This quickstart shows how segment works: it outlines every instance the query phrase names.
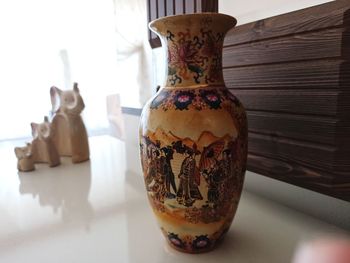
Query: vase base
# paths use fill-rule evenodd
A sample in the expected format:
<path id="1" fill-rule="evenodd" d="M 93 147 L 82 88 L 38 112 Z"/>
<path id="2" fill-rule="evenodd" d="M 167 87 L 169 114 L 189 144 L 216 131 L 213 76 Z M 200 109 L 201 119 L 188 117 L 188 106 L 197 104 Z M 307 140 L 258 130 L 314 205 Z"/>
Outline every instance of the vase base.
<path id="1" fill-rule="evenodd" d="M 209 247 L 202 248 L 198 248 L 194 249 L 190 247 L 191 248 L 186 247 L 182 248 L 175 245 L 171 242 L 170 241 L 166 241 L 167 245 L 171 247 L 171 248 L 183 253 L 192 254 L 199 254 L 206 253 L 210 252 L 216 248 L 218 243 L 222 243 L 220 242 L 215 242 L 215 244 Z"/>

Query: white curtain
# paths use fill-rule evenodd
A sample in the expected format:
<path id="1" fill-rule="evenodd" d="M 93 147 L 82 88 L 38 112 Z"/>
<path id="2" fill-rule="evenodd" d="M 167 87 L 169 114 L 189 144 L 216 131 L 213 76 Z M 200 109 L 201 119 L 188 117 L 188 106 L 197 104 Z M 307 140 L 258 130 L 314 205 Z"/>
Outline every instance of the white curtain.
<path id="1" fill-rule="evenodd" d="M 30 136 L 30 122 L 41 122 L 51 109 L 49 91 L 50 87 L 54 85 L 62 89 L 72 89 L 72 82 L 78 82 L 86 107 L 83 113 L 84 120 L 90 134 L 108 128 L 108 124 L 106 108 L 106 97 L 110 94 L 120 93 L 122 102 L 131 98 L 140 104 L 140 83 L 149 81 L 147 70 L 139 69 L 146 66 L 148 58 L 144 51 L 146 20 L 146 9 L 142 0 L 135 1 L 109 0 L 0 0 L 0 7 L 0 140 Z M 137 18 L 135 23 L 127 24 L 133 16 Z M 143 27 L 144 31 L 136 30 Z"/>
<path id="2" fill-rule="evenodd" d="M 135 107 L 140 107 L 148 100 L 151 95 L 152 87 L 152 51 L 149 45 L 147 37 L 147 9 L 145 0 L 114 0 L 115 5 L 116 31 L 117 42 L 118 78 L 119 83 L 123 83 L 123 87 L 121 87 L 121 98 L 125 105 L 129 105 Z M 129 90 L 133 90 L 133 94 L 130 94 Z"/>

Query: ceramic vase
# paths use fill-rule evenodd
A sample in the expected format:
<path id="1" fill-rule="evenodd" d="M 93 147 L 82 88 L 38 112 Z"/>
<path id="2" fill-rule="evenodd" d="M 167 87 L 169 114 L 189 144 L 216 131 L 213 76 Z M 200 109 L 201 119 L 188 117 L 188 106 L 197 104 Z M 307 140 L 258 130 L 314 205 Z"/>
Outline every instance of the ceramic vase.
<path id="1" fill-rule="evenodd" d="M 166 83 L 145 106 L 142 112 L 140 127 L 140 152 L 145 184 L 149 201 L 163 233 L 171 246 L 180 251 L 191 253 L 199 253 L 213 249 L 218 242 L 228 230 L 236 212 L 242 189 L 247 157 L 247 124 L 245 110 L 237 98 L 225 87 L 222 71 L 222 47 L 226 32 L 236 24 L 236 20 L 231 16 L 214 13 L 172 16 L 159 19 L 150 23 L 150 28 L 160 36 L 167 59 Z"/>

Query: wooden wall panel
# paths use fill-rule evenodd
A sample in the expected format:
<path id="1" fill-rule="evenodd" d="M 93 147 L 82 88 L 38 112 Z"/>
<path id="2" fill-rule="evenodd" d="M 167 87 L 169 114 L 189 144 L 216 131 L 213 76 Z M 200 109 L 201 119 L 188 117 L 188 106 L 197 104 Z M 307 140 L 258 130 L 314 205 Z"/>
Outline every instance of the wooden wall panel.
<path id="1" fill-rule="evenodd" d="M 315 168 L 308 168 L 307 166 L 299 165 L 290 161 L 285 162 L 251 154 L 249 156 L 249 169 L 254 172 L 264 174 L 268 174 L 269 177 L 312 190 L 344 200 L 350 200 L 350 194 L 348 190 L 349 185 L 348 178 L 344 178 L 345 182 L 338 182 L 332 177 L 325 177 L 329 173 L 322 171 L 320 171 Z"/>
<path id="2" fill-rule="evenodd" d="M 283 39 L 271 39 L 263 41 L 259 41 L 249 44 L 249 48 L 248 50 L 247 45 L 226 46 L 226 53 L 223 64 L 226 66 L 229 60 L 230 66 L 238 66 L 257 65 L 274 63 L 298 61 L 302 60 L 323 59 L 328 58 L 341 57 L 342 51 L 341 42 L 343 37 L 343 33 L 346 33 L 344 28 L 337 28 L 333 29 L 329 29 L 308 33 L 304 33 L 283 37 Z"/>
<path id="3" fill-rule="evenodd" d="M 249 132 L 249 144 L 248 169 L 264 175 L 339 198 L 350 201 L 350 2 L 341 0 L 240 26 L 230 31 L 225 40 L 223 59 L 224 77 L 227 85 L 231 90 L 243 103 L 247 109 Z"/>
<path id="4" fill-rule="evenodd" d="M 267 65 L 264 64 L 245 67 L 230 66 L 231 62 L 226 56 L 226 51 L 225 49 L 224 62 L 224 75 L 226 84 L 229 88 L 240 89 L 259 88 L 268 89 L 288 89 L 292 90 L 301 89 L 318 89 L 322 88 L 329 89 L 336 89 L 339 85 L 340 74 L 350 74 L 349 67 L 345 68 L 343 73 L 339 72 L 343 64 L 343 61 L 337 58 L 333 59 L 324 59 L 320 62 L 319 60 L 304 61 L 292 63 L 283 62 L 282 68 L 279 63 Z"/>
<path id="5" fill-rule="evenodd" d="M 297 140 L 290 139 L 272 135 L 260 134 L 252 132 L 249 132 L 249 153 L 256 155 L 270 158 L 288 163 L 297 163 L 301 165 L 317 168 L 321 170 L 328 170 L 334 167 L 333 161 L 335 153 L 337 149 L 333 146 L 323 145 Z M 331 174 L 326 175 L 331 177 Z"/>
<path id="6" fill-rule="evenodd" d="M 235 89 L 234 94 L 241 98 L 242 102 L 245 106 L 246 110 L 251 111 L 268 111 L 281 113 L 298 114 L 306 114 L 315 116 L 319 115 L 328 117 L 337 116 L 338 112 L 337 102 L 342 98 L 343 94 L 342 91 L 322 89 L 300 89 L 294 90 L 291 88 L 287 90 L 275 90 L 263 89 L 255 89 L 245 90 Z M 255 99 L 259 96 L 259 100 Z M 304 106 L 308 104 L 308 108 Z"/>
<path id="7" fill-rule="evenodd" d="M 337 136 L 339 120 L 330 117 L 306 115 L 284 114 L 274 112 L 258 111 L 248 111 L 248 120 L 251 131 L 278 137 L 283 137 L 293 139 L 297 139 L 310 142 L 322 142 L 326 145 L 335 145 L 336 141 L 335 135 Z"/>

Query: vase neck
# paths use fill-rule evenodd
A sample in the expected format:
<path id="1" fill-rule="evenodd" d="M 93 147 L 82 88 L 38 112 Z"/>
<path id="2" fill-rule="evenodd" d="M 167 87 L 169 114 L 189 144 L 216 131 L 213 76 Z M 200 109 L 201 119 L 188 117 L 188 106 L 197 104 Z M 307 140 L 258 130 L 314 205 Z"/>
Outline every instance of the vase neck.
<path id="1" fill-rule="evenodd" d="M 222 69 L 222 51 L 224 38 L 227 31 L 235 25 L 236 21 L 233 17 L 221 14 L 201 13 L 203 14 L 182 15 L 162 18 L 151 23 L 150 27 L 160 36 L 167 55 L 166 87 L 184 87 L 216 85 L 224 85 Z"/>

